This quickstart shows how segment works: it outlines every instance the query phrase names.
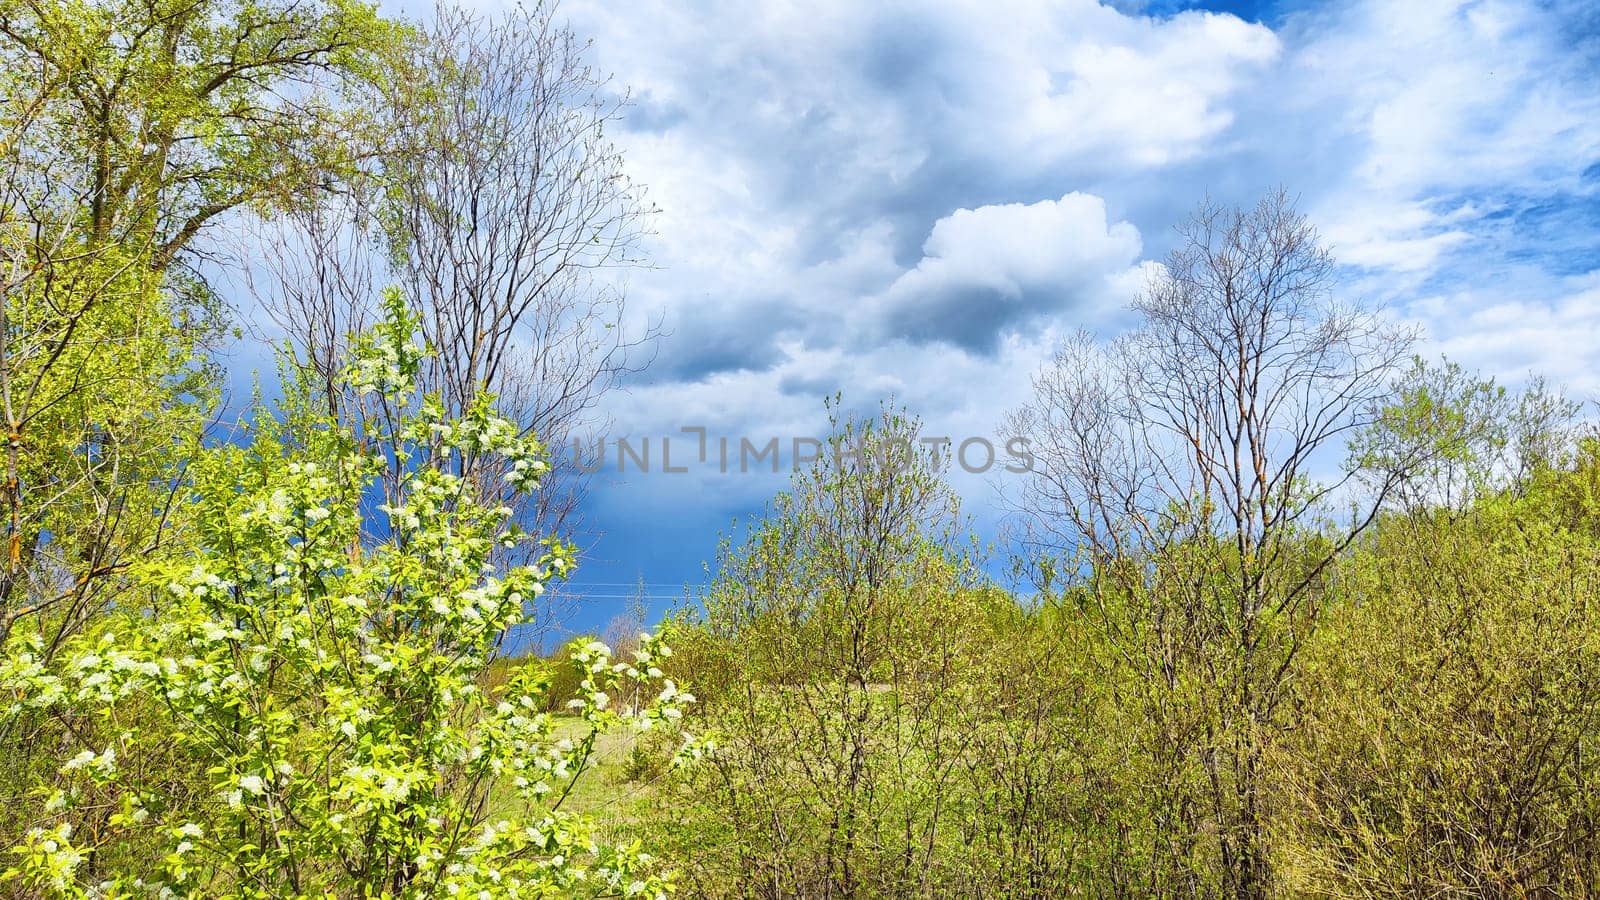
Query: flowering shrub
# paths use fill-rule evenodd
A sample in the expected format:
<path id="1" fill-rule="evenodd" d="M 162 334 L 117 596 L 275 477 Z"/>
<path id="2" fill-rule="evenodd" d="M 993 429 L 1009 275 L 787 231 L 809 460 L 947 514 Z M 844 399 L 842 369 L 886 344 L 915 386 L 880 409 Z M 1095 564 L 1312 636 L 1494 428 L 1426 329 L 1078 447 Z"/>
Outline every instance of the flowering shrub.
<path id="1" fill-rule="evenodd" d="M 655 664 L 671 650 L 648 635 L 630 661 L 617 660 L 597 641 L 573 654 L 581 685 L 571 707 L 582 728 L 576 739 L 557 737 L 555 719 L 542 711 L 545 686 L 532 667 L 519 667 L 499 690 L 485 691 L 481 677 L 505 632 L 525 620 L 530 603 L 574 565 L 570 546 L 547 539 L 527 566 L 499 567 L 493 554 L 524 540 L 504 507 L 487 508 L 459 460 L 495 455 L 516 491 L 533 491 L 548 468 L 542 447 L 482 400 L 455 422 L 411 387 L 425 353 L 413 338 L 415 322 L 396 293 L 388 294 L 385 321 L 358 340 L 346 375 L 350 390 L 380 411 L 354 431 L 292 399 L 286 423 L 263 417 L 247 446 L 214 447 L 192 463 L 185 498 L 195 516 L 194 538 L 184 552 L 148 561 L 137 576 L 147 588 L 143 607 L 119 609 L 103 628 L 50 656 L 37 636 L 16 639 L 0 668 L 0 716 L 58 716 L 78 738 L 37 787 L 44 814 L 16 848 L 0 881 L 21 892 L 66 897 L 429 897 L 666 896 L 671 875 L 637 845 L 602 846 L 591 823 L 560 803 L 587 765 L 597 735 L 610 728 L 673 729 L 691 701 Z M 610 699 L 626 681 L 654 700 L 637 709 L 617 709 Z M 169 768 L 123 765 L 159 752 Z M 700 754 L 700 744 L 684 738 L 682 759 Z"/>

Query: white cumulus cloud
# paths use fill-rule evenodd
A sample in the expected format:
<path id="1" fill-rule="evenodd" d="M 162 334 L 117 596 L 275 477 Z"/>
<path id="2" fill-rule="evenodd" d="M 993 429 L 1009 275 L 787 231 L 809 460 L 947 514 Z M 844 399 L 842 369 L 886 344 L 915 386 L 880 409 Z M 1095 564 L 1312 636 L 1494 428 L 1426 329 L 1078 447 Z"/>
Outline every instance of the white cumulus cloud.
<path id="1" fill-rule="evenodd" d="M 1099 319 L 1108 308 L 1127 304 L 1128 271 L 1135 268 L 1142 246 L 1138 230 L 1126 221 L 1109 223 L 1104 199 L 1073 191 L 1056 200 L 983 206 L 958 210 L 936 222 L 923 246 L 924 258 L 894 281 L 873 305 L 880 338 L 943 342 L 978 350 L 992 349 L 1002 335 L 1043 317 L 1069 315 L 1082 319 Z"/>

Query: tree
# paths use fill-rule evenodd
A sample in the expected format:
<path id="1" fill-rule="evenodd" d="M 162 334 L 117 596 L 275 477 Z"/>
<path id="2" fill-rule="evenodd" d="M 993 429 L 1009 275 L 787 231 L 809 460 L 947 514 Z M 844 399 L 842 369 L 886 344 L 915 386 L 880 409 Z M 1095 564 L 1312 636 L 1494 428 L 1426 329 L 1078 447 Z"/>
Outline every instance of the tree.
<path id="1" fill-rule="evenodd" d="M 1392 500 L 1411 515 L 1426 515 L 1439 510 L 1462 512 L 1479 501 L 1506 490 L 1518 490 L 1543 470 L 1564 464 L 1579 407 L 1538 377 L 1516 394 L 1488 379 L 1468 372 L 1455 363 L 1430 364 L 1416 357 L 1395 385 L 1396 397 L 1369 425 L 1354 435 L 1351 442 L 1352 466 L 1365 481 L 1380 483 L 1393 482 Z"/>
<path id="2" fill-rule="evenodd" d="M 955 498 L 940 475 L 947 460 L 919 444 L 919 422 L 888 406 L 876 417 L 832 421 L 832 433 L 817 463 L 794 474 L 791 491 L 778 497 L 740 546 L 726 546 L 715 580 L 703 598 L 704 616 L 685 613 L 672 627 L 673 640 L 693 648 L 694 665 L 712 661 L 725 670 L 704 700 L 703 728 L 717 735 L 718 750 L 704 769 L 693 773 L 674 830 L 706 846 L 689 875 L 697 892 L 714 896 L 746 884 L 772 896 L 922 895 L 956 877 L 952 793 L 964 760 L 958 705 L 966 699 L 961 680 L 981 631 L 971 628 L 989 597 L 976 589 L 977 573 L 957 542 Z"/>
<path id="3" fill-rule="evenodd" d="M 634 595 L 628 600 L 624 609 L 608 621 L 600 639 L 616 653 L 625 654 L 637 648 L 641 636 L 648 628 L 648 613 L 646 585 L 641 577 L 635 589 Z M 630 707 L 637 703 L 638 696 L 630 694 L 620 698 L 624 705 Z"/>
<path id="4" fill-rule="evenodd" d="M 1331 451 L 1375 416 L 1413 339 L 1372 312 L 1333 299 L 1334 261 L 1281 190 L 1247 211 L 1205 203 L 1179 230 L 1182 242 L 1134 305 L 1143 322 L 1134 332 L 1104 347 L 1085 335 L 1069 343 L 1035 379 L 1035 399 L 1009 419 L 1013 433 L 1029 437 L 1038 465 L 1020 504 L 1041 537 L 1060 551 L 1090 590 L 1090 608 L 1138 674 L 1155 752 L 1172 771 L 1156 792 L 1182 787 L 1157 812 L 1168 825 L 1175 879 L 1208 854 L 1226 896 L 1262 896 L 1271 888 L 1263 791 L 1263 751 L 1282 726 L 1297 652 L 1315 625 L 1328 569 L 1372 521 L 1399 476 L 1384 478 L 1366 501 L 1356 498 L 1350 470 L 1323 484 L 1314 477 Z M 1334 500 L 1354 502 L 1353 515 L 1340 525 L 1328 517 Z"/>
<path id="5" fill-rule="evenodd" d="M 29 186 L 74 210 L 86 242 L 97 247 L 116 237 L 124 244 L 151 247 L 150 268 L 163 271 L 215 218 L 244 204 L 280 199 L 338 162 L 334 133 L 345 124 L 324 91 L 312 90 L 316 78 L 327 77 L 331 88 L 372 75 L 378 52 L 397 33 L 370 5 L 346 0 L 240 6 L 224 3 L 54 3 L 8 0 L 0 17 L 9 80 L 38 79 L 46 88 L 23 104 L 35 108 L 24 138 L 34 158 L 47 161 L 62 180 Z"/>
<path id="6" fill-rule="evenodd" d="M 497 570 L 488 564 L 491 548 L 518 538 L 507 529 L 508 509 L 483 505 L 452 463 L 464 455 L 497 454 L 514 490 L 534 490 L 548 469 L 544 448 L 478 398 L 459 419 L 413 386 L 425 355 L 413 336 L 416 319 L 391 292 L 381 324 L 358 340 L 345 375 L 353 390 L 384 407 L 358 435 L 314 408 L 292 380 L 285 419 L 260 418 L 248 446 L 217 446 L 192 463 L 182 499 L 196 509 L 198 542 L 153 558 L 139 573 L 146 592 L 67 645 L 60 666 L 43 659 L 37 639 L 0 665 L 1 714 L 45 713 L 69 726 L 39 787 L 45 802 L 0 878 L 21 891 L 68 897 L 145 895 L 218 897 L 667 896 L 667 877 L 637 844 L 597 847 L 590 821 L 561 808 L 602 732 L 619 724 L 668 730 L 690 701 L 656 665 L 671 652 L 653 637 L 643 638 L 632 662 L 615 661 L 599 641 L 580 646 L 571 661 L 582 681 L 570 707 L 586 726 L 576 740 L 556 738 L 552 717 L 539 711 L 545 685 L 536 667 L 522 666 L 492 695 L 482 685 L 504 632 L 526 619 L 526 602 L 571 569 L 571 549 L 551 538 L 532 564 Z M 617 711 L 610 698 L 623 684 L 648 689 L 651 700 L 637 710 Z M 381 518 L 383 539 L 373 540 L 368 518 Z"/>
<path id="7" fill-rule="evenodd" d="M 1595 604 L 1596 445 L 1572 426 L 1577 408 L 1537 377 L 1515 392 L 1449 363 L 1435 365 L 1416 359 L 1397 381 L 1395 398 L 1352 440 L 1351 455 L 1366 479 L 1401 478 L 1377 524 L 1339 561 L 1324 626 L 1306 643 L 1297 727 L 1274 747 L 1274 780 L 1281 811 L 1274 828 L 1288 893 L 1387 895 L 1579 895 L 1595 891 L 1600 854 L 1594 760 L 1582 749 L 1595 740 L 1595 649 L 1588 626 Z"/>
<path id="8" fill-rule="evenodd" d="M 480 390 L 491 390 L 520 427 L 558 449 L 568 446 L 577 428 L 590 423 L 597 400 L 650 359 L 657 330 L 631 331 L 623 293 L 597 276 L 605 270 L 638 264 L 637 246 L 650 210 L 606 134 L 626 101 L 583 62 L 584 45 L 555 18 L 555 3 L 539 2 L 490 19 L 442 3 L 416 43 L 395 61 L 397 73 L 368 101 L 380 140 L 367 178 L 339 202 L 300 211 L 281 241 L 264 299 L 308 359 L 337 359 L 342 338 L 371 317 L 370 284 L 394 281 L 423 309 L 422 332 L 437 351 L 421 377 L 449 409 L 459 411 Z M 519 513 L 526 528 L 562 528 L 584 491 L 581 469 L 569 466 Z"/>
<path id="9" fill-rule="evenodd" d="M 103 3 L 8 0 L 0 5 L 0 91 L 6 98 L 0 158 L 0 285 L 4 335 L 0 343 L 0 392 L 9 442 L 4 493 L 9 546 L 0 599 L 0 640 L 25 616 L 70 607 L 55 623 L 72 623 L 107 601 L 94 592 L 162 533 L 160 521 L 128 512 L 162 504 L 150 486 L 170 483 L 173 437 L 196 432 L 212 386 L 197 352 L 218 324 L 209 294 L 185 257 L 206 227 L 240 205 L 289 203 L 297 187 L 342 166 L 337 133 L 345 124 L 312 81 L 333 89 L 371 75 L 374 56 L 397 32 L 362 3 Z"/>

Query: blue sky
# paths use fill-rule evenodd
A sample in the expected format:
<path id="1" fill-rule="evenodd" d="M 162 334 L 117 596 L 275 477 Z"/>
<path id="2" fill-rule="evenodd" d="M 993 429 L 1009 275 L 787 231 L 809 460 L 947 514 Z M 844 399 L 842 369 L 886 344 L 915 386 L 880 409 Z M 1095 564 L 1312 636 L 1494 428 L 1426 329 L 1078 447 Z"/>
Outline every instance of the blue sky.
<path id="1" fill-rule="evenodd" d="M 1082 327 L 1110 334 L 1127 325 L 1126 304 L 1172 244 L 1172 226 L 1203 197 L 1247 204 L 1279 184 L 1296 194 L 1346 268 L 1342 289 L 1426 330 L 1425 353 L 1450 357 L 1511 382 L 1544 372 L 1585 400 L 1600 393 L 1600 0 L 1543 3 L 1380 0 L 1322 4 L 1293 0 L 1223 3 L 1020 0 L 617 3 L 565 0 L 560 11 L 593 42 L 590 61 L 632 91 L 633 104 L 615 137 L 661 212 L 645 248 L 654 266 L 625 274 L 633 315 L 665 318 L 658 362 L 604 403 L 613 436 L 676 436 L 697 425 L 736 441 L 823 433 L 822 397 L 840 389 L 854 408 L 894 395 L 939 435 L 995 435 L 1004 412 L 1026 398 L 1029 378 L 1062 337 Z M 719 535 L 783 487 L 783 478 L 696 467 L 684 474 L 600 473 L 586 512 L 595 532 L 576 588 L 594 598 L 574 627 L 602 624 L 641 577 L 659 610 L 714 557 Z M 994 479 L 962 476 L 956 481 L 979 533 L 993 536 L 999 519 Z"/>

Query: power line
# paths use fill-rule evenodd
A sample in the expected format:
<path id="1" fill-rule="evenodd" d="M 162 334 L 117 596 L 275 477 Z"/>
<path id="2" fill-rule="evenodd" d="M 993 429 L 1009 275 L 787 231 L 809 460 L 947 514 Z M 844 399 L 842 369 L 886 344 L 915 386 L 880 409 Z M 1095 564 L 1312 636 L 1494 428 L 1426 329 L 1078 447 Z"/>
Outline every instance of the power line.
<path id="1" fill-rule="evenodd" d="M 672 600 L 683 599 L 685 595 L 680 594 L 664 595 L 604 595 L 582 594 L 576 595 L 579 599 L 596 600 L 631 600 L 635 599 L 652 600 Z"/>
<path id="2" fill-rule="evenodd" d="M 593 582 L 577 578 L 565 583 L 576 585 L 583 585 L 596 587 L 617 588 L 634 588 L 640 586 L 640 582 Z M 643 582 L 644 587 L 665 588 L 675 588 L 681 585 L 675 582 Z"/>
<path id="3" fill-rule="evenodd" d="M 631 593 L 641 590 L 647 593 L 662 593 L 696 589 L 702 585 L 687 585 L 667 584 L 639 586 L 631 585 L 617 585 L 595 584 L 578 581 L 568 581 L 548 585 L 550 589 L 559 588 L 570 590 L 596 590 L 609 593 Z"/>

